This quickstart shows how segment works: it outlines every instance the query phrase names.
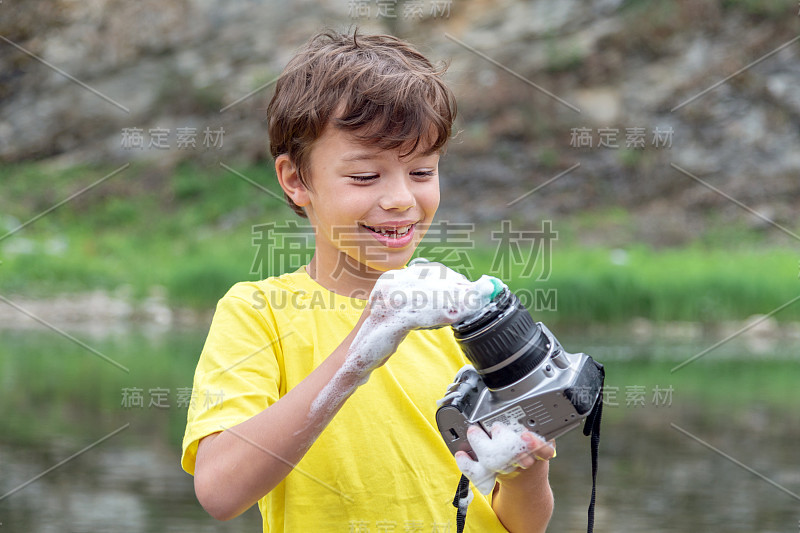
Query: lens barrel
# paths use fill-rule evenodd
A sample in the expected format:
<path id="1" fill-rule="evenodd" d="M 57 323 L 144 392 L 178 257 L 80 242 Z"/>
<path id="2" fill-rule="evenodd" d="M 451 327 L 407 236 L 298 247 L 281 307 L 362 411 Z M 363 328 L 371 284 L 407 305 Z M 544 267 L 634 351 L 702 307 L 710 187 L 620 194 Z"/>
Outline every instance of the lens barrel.
<path id="1" fill-rule="evenodd" d="M 490 389 L 499 389 L 514 383 L 525 376 L 538 366 L 547 355 L 549 347 L 547 338 L 514 293 L 505 288 L 478 314 L 453 325 L 454 336 L 467 357 Z"/>

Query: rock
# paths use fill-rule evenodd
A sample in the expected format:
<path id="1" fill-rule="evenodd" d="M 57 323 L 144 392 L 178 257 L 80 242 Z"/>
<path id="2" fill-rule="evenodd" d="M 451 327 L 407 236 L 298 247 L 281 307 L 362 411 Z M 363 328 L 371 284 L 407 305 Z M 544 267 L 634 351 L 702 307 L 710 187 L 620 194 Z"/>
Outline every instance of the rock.
<path id="1" fill-rule="evenodd" d="M 141 313 L 145 321 L 158 326 L 169 326 L 173 321 L 173 312 L 167 304 L 167 290 L 163 287 L 152 287 L 149 295 L 144 301 L 141 306 Z"/>
<path id="2" fill-rule="evenodd" d="M 749 339 L 774 339 L 780 336 L 781 330 L 779 324 L 775 318 L 764 315 L 752 315 L 745 320 L 742 326 L 743 331 L 742 336 Z"/>
<path id="3" fill-rule="evenodd" d="M 645 318 L 637 317 L 631 321 L 629 330 L 631 335 L 638 341 L 647 341 L 651 340 L 654 334 L 654 327 L 651 321 Z"/>
<path id="4" fill-rule="evenodd" d="M 535 222 L 543 213 L 564 213 L 622 205 L 644 217 L 664 214 L 671 221 L 678 205 L 682 221 L 678 230 L 657 219 L 646 233 L 651 242 L 685 242 L 710 223 L 708 209 L 726 201 L 670 167 L 673 162 L 740 199 L 787 218 L 800 196 L 800 153 L 786 148 L 800 145 L 796 124 L 800 114 L 800 46 L 792 45 L 739 73 L 739 69 L 794 37 L 793 20 L 754 18 L 739 4 L 725 7 L 723 17 L 717 4 L 682 2 L 649 17 L 621 0 L 568 0 L 451 2 L 447 14 L 431 14 L 429 1 L 421 18 L 410 17 L 399 2 L 395 18 L 377 17 L 374 1 L 370 17 L 354 17 L 352 2 L 291 0 L 273 6 L 242 0 L 221 3 L 204 0 L 89 0 L 82 2 L 27 0 L 0 22 L 1 33 L 64 72 L 66 76 L 0 41 L 0 158 L 4 162 L 57 159 L 64 165 L 105 164 L 112 168 L 131 160 L 168 169 L 187 159 L 236 159 L 246 163 L 266 158 L 263 116 L 272 81 L 301 43 L 320 28 L 320 20 L 335 28 L 358 24 L 364 32 L 392 31 L 411 40 L 434 60 L 453 59 L 447 77 L 458 98 L 463 143 L 453 143 L 444 162 L 452 194 L 442 196 L 442 212 L 468 219 L 516 217 Z M 229 132 L 223 152 L 126 150 L 119 145 L 123 128 L 179 127 L 217 125 Z M 645 127 L 648 144 L 639 152 L 570 146 L 570 130 L 577 127 L 618 129 L 623 143 L 625 128 Z M 582 168 L 549 186 L 517 208 L 505 206 L 510 200 L 579 161 Z M 672 127 L 675 142 L 670 148 L 654 147 L 651 138 L 656 127 Z M 543 92 L 549 91 L 582 109 L 579 114 Z M 466 47 L 444 36 L 446 32 L 466 43 Z"/>
<path id="5" fill-rule="evenodd" d="M 595 88 L 575 91 L 573 97 L 577 106 L 581 111 L 581 120 L 586 119 L 592 122 L 583 126 L 584 127 L 595 125 L 606 127 L 610 127 L 619 124 L 620 115 L 622 107 L 621 95 L 617 89 L 613 87 L 593 87 Z"/>

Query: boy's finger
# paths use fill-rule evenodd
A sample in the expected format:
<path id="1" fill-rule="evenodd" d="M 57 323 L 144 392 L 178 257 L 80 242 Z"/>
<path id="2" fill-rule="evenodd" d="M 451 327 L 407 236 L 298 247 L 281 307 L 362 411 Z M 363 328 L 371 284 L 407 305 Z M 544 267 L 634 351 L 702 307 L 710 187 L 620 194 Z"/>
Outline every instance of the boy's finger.
<path id="1" fill-rule="evenodd" d="M 494 486 L 496 479 L 496 474 L 486 468 L 477 461 L 474 461 L 467 453 L 459 451 L 455 454 L 455 458 L 460 471 L 469 478 L 473 484 L 482 494 L 486 495 L 490 493 Z"/>
<path id="2" fill-rule="evenodd" d="M 458 451 L 454 456 L 458 465 L 462 472 L 466 469 L 471 469 L 477 462 L 472 459 L 467 453 L 462 451 Z"/>
<path id="3" fill-rule="evenodd" d="M 474 425 L 468 428 L 467 435 L 468 441 L 478 458 L 479 458 L 491 449 L 491 438 L 481 427 Z"/>
<path id="4" fill-rule="evenodd" d="M 490 431 L 491 433 L 491 437 L 494 438 L 497 436 L 502 434 L 506 428 L 503 424 L 497 423 L 496 423 L 491 427 Z"/>
<path id="5" fill-rule="evenodd" d="M 536 435 L 530 432 L 527 432 L 522 435 L 522 439 L 525 441 L 530 454 L 539 460 L 550 460 L 555 454 L 554 447 Z"/>
<path id="6" fill-rule="evenodd" d="M 521 467 L 525 469 L 529 468 L 535 464 L 537 458 L 530 452 L 525 452 L 515 458 L 516 463 Z"/>

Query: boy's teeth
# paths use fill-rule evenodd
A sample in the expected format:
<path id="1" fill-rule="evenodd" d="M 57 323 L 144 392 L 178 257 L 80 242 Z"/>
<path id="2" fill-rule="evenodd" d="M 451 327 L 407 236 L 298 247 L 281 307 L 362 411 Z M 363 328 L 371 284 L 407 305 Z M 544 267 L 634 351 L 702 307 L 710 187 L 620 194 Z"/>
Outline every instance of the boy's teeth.
<path id="1" fill-rule="evenodd" d="M 403 236 L 407 234 L 411 227 L 412 226 L 407 226 L 399 228 L 382 228 L 378 227 L 364 226 L 371 230 L 385 236 L 389 236 L 394 238 L 398 238 Z"/>

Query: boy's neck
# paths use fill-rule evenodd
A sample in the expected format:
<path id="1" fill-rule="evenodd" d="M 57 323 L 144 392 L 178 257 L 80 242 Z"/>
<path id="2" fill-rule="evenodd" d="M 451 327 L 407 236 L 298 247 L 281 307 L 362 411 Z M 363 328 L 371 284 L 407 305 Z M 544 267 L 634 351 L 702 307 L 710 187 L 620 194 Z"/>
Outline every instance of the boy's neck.
<path id="1" fill-rule="evenodd" d="M 340 258 L 334 268 L 321 265 L 315 253 L 306 267 L 306 271 L 312 279 L 325 288 L 339 295 L 354 298 L 367 299 L 378 278 L 383 272 L 367 267 L 345 254 L 341 254 Z"/>

